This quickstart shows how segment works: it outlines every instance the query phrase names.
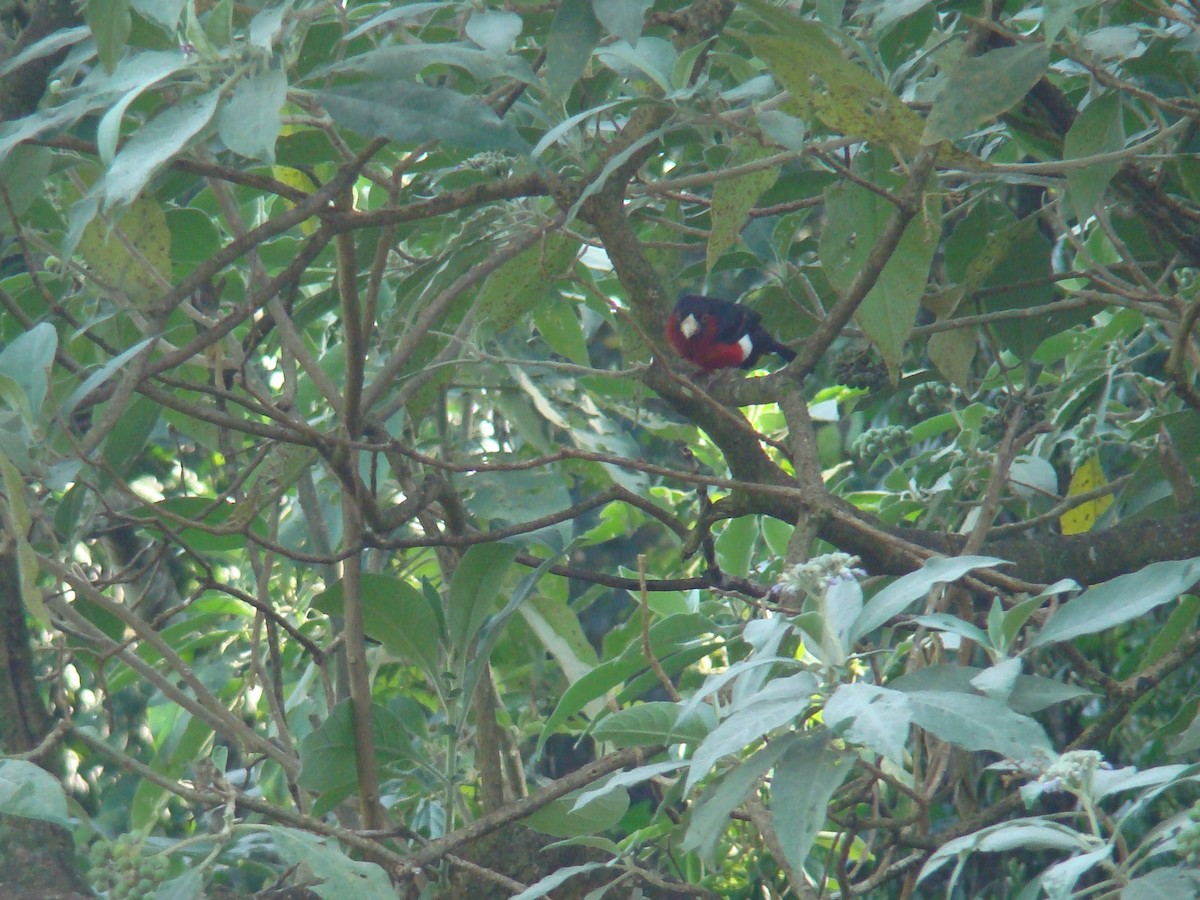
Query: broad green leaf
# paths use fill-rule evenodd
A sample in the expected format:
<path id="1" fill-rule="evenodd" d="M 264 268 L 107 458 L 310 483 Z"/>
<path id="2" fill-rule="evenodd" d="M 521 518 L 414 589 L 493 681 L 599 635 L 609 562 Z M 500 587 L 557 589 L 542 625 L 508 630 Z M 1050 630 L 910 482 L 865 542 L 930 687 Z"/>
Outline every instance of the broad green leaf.
<path id="1" fill-rule="evenodd" d="M 601 34 L 600 24 L 595 17 L 591 0 L 561 0 L 545 41 L 546 65 L 546 84 L 552 98 L 563 100 L 583 74 Z"/>
<path id="2" fill-rule="evenodd" d="M 1101 0 L 1043 0 L 1043 39 L 1048 43 L 1054 40 L 1065 27 L 1075 21 L 1079 12 L 1100 4 Z"/>
<path id="3" fill-rule="evenodd" d="M 706 736 L 694 753 L 686 784 L 688 790 L 705 777 L 721 757 L 741 751 L 775 729 L 799 720 L 812 703 L 818 684 L 816 677 L 807 671 L 797 674 L 775 679 L 767 683 L 751 701 L 737 708 Z"/>
<path id="4" fill-rule="evenodd" d="M 1095 98 L 1077 115 L 1064 140 L 1064 160 L 1078 159 L 1124 149 L 1125 141 L 1121 95 L 1114 91 Z M 1081 223 L 1091 216 L 1094 207 L 1101 202 L 1108 184 L 1121 167 L 1121 161 L 1115 160 L 1107 163 L 1097 162 L 1082 168 L 1072 168 L 1067 171 L 1067 192 L 1077 217 Z"/>
<path id="5" fill-rule="evenodd" d="M 608 32 L 620 38 L 632 46 L 637 44 L 642 32 L 646 12 L 654 5 L 652 0 L 604 0 L 598 3 L 593 3 L 593 9 L 600 22 Z"/>
<path id="6" fill-rule="evenodd" d="M 50 148 L 27 145 L 19 145 L 0 162 L 0 180 L 8 194 L 7 204 L 11 204 L 11 213 L 0 220 L 0 235 L 11 233 L 14 224 L 11 219 L 15 215 L 19 220 L 39 197 L 44 197 L 51 164 L 55 159 L 55 154 Z"/>
<path id="7" fill-rule="evenodd" d="M 100 278 L 106 289 L 117 289 L 142 309 L 151 306 L 155 298 L 165 293 L 171 277 L 171 235 L 162 206 L 153 197 L 141 197 L 109 220 L 93 219 L 84 230 L 78 245 L 78 251 Z"/>
<path id="8" fill-rule="evenodd" d="M 383 644 L 389 652 L 419 666 L 433 679 L 441 673 L 440 655 L 441 631 L 437 618 L 423 595 L 409 583 L 393 576 L 364 573 L 359 581 L 365 635 Z M 343 615 L 344 590 L 342 581 L 338 581 L 313 599 L 313 607 L 328 614 Z"/>
<path id="9" fill-rule="evenodd" d="M 577 798 L 583 791 L 575 791 L 553 801 L 531 815 L 521 820 L 522 824 L 541 832 L 561 837 L 572 837 L 600 832 L 613 826 L 623 817 L 629 806 L 629 796 L 625 790 L 616 790 L 598 796 L 590 802 L 575 809 Z"/>
<path id="10" fill-rule="evenodd" d="M 518 551 L 514 545 L 502 543 L 473 545 L 461 557 L 450 582 L 447 600 L 447 629 L 450 646 L 461 660 L 466 660 L 469 647 L 487 616 L 491 613 L 504 585 L 505 577 Z"/>
<path id="11" fill-rule="evenodd" d="M 54 325 L 43 322 L 16 336 L 0 353 L 0 376 L 5 376 L 10 384 L 1 392 L 19 414 L 31 436 L 35 436 L 41 433 L 42 408 L 48 390 L 49 378 L 58 346 L 58 336 Z"/>
<path id="12" fill-rule="evenodd" d="M 140 14 L 169 30 L 173 31 L 178 23 L 187 0 L 132 0 L 132 8 Z"/>
<path id="13" fill-rule="evenodd" d="M 912 710 L 906 693 L 860 682 L 841 685 L 826 702 L 822 719 L 828 727 L 848 741 L 863 745 L 897 763 L 903 763 L 912 720 Z"/>
<path id="14" fill-rule="evenodd" d="M 771 782 L 771 813 L 786 856 L 795 871 L 803 871 L 810 851 L 819 832 L 827 821 L 829 803 L 834 793 L 854 769 L 855 756 L 832 747 L 832 735 L 826 730 L 807 735 L 788 750 L 776 763 Z"/>
<path id="15" fill-rule="evenodd" d="M 533 322 L 543 339 L 553 352 L 576 364 L 586 366 L 590 364 L 590 354 L 576 303 L 556 291 L 533 309 Z"/>
<path id="16" fill-rule="evenodd" d="M 706 251 L 707 267 L 710 272 L 722 254 L 735 243 L 747 221 L 748 214 L 758 200 L 776 181 L 781 167 L 774 165 L 731 178 L 722 178 L 713 186 L 710 213 L 712 221 Z M 737 142 L 727 166 L 742 165 L 770 155 L 770 150 L 756 143 Z"/>
<path id="17" fill-rule="evenodd" d="M 868 601 L 851 630 L 851 641 L 857 641 L 895 616 L 905 612 L 918 600 L 922 598 L 935 584 L 953 582 L 974 569 L 1001 565 L 1006 561 L 993 557 L 970 556 L 953 558 L 932 557 L 917 571 L 902 577 L 880 591 Z"/>
<path id="18" fill-rule="evenodd" d="M 276 850 L 289 866 L 303 866 L 316 877 L 317 883 L 307 885 L 309 890 L 325 900 L 386 900 L 398 897 L 385 870 L 377 864 L 352 859 L 330 838 L 322 837 L 297 829 L 268 825 L 262 827 L 270 835 Z"/>
<path id="19" fill-rule="evenodd" d="M 1081 698 L 1094 696 L 1092 692 L 1080 686 L 1066 684 L 1047 677 L 1034 675 L 1019 675 L 1014 682 L 1013 689 L 1006 702 L 1014 710 L 1025 715 L 1029 715 L 1055 704 Z"/>
<path id="20" fill-rule="evenodd" d="M 1020 657 L 1012 657 L 1003 660 L 984 670 L 971 679 L 972 686 L 991 698 L 1001 702 L 1007 702 L 1015 688 L 1017 680 L 1021 675 L 1023 663 Z"/>
<path id="21" fill-rule="evenodd" d="M 470 39 L 486 50 L 501 54 L 507 53 L 512 47 L 522 30 L 523 24 L 521 17 L 516 12 L 497 10 L 477 9 L 472 12 L 465 26 L 465 32 Z"/>
<path id="22" fill-rule="evenodd" d="M 931 361 L 942 375 L 961 389 L 968 391 L 970 386 L 971 366 L 976 354 L 978 343 L 977 331 L 972 328 L 956 328 L 935 333 L 929 337 L 926 348 Z"/>
<path id="23" fill-rule="evenodd" d="M 929 268 L 940 234 L 939 200 L 933 191 L 926 193 L 922 209 L 909 223 L 896 249 L 881 271 L 877 281 L 856 312 L 856 319 L 870 340 L 879 350 L 893 378 L 897 379 L 904 346 L 912 329 L 929 274 Z M 841 182 L 826 190 L 827 222 L 821 236 L 819 251 L 823 268 L 831 284 L 840 292 L 846 291 L 865 264 L 878 239 L 895 213 L 895 206 L 876 192 L 849 182 Z M 900 188 L 903 180 L 891 171 L 892 163 L 889 153 L 876 151 L 860 155 L 855 164 L 856 173 L 888 191 Z"/>
<path id="24" fill-rule="evenodd" d="M 308 76 L 309 80 L 333 74 L 369 75 L 376 82 L 414 82 L 426 68 L 448 66 L 461 68 L 477 78 L 486 81 L 502 78 L 524 82 L 533 82 L 536 76 L 523 57 L 506 53 L 479 49 L 468 43 L 448 43 L 388 45 L 342 59 L 317 69 Z M 500 16 L 513 15 L 506 13 L 493 13 Z"/>
<path id="25" fill-rule="evenodd" d="M 569 687 L 546 722 L 538 743 L 538 751 L 559 727 L 591 701 L 604 696 L 606 692 L 648 667 L 639 641 L 629 647 L 619 656 L 601 663 Z M 713 621 L 699 614 L 680 614 L 655 622 L 649 628 L 650 649 L 661 662 L 667 655 L 685 648 L 698 646 L 714 648 L 721 645 L 715 642 L 701 643 L 701 639 L 713 629 Z"/>
<path id="26" fill-rule="evenodd" d="M 1157 607 L 1173 600 L 1200 580 L 1200 556 L 1189 559 L 1154 563 L 1136 572 L 1120 576 L 1093 587 L 1061 606 L 1028 644 L 1031 649 L 1089 634 L 1100 632 L 1140 617 Z"/>
<path id="27" fill-rule="evenodd" d="M 919 115 L 908 107 L 870 72 L 846 58 L 821 25 L 795 17 L 763 2 L 756 1 L 747 4 L 761 16 L 777 25 L 783 33 L 777 36 L 756 35 L 748 38 L 751 46 L 775 77 L 791 93 L 802 117 L 816 117 L 833 130 L 849 136 L 897 146 L 907 154 L 917 149 L 924 124 Z"/>
<path id="28" fill-rule="evenodd" d="M 297 782 L 301 787 L 321 795 L 324 806 L 329 807 L 325 794 L 343 798 L 351 794 L 359 782 L 355 750 L 351 701 L 339 702 L 320 726 L 305 737 L 299 748 L 301 767 Z M 377 761 L 381 768 L 397 761 L 413 759 L 416 754 L 410 737 L 401 720 L 379 704 L 373 704 L 371 709 Z"/>
<path id="29" fill-rule="evenodd" d="M 114 71 L 125 50 L 126 44 L 131 32 L 132 21 L 130 11 L 130 0 L 86 0 L 85 20 L 93 35 L 99 58 L 105 70 L 110 73 Z"/>
<path id="30" fill-rule="evenodd" d="M 680 721 L 680 704 L 668 701 L 654 701 L 638 704 L 618 711 L 600 720 L 590 733 L 595 740 L 611 742 L 618 747 L 649 746 L 682 743 L 696 744 L 702 740 L 715 724 L 715 714 L 711 707 L 703 707 L 704 714 L 689 716 Z"/>
<path id="31" fill-rule="evenodd" d="M 873 29 L 878 33 L 893 23 L 913 14 L 929 4 L 932 0 L 887 0 L 876 5 L 872 25 Z"/>
<path id="32" fill-rule="evenodd" d="M 524 251 L 506 262 L 488 276 L 476 302 L 480 323 L 494 333 L 503 331 L 524 320 L 530 311 L 538 308 L 554 284 L 562 279 L 573 267 L 580 250 L 579 242 L 563 233 L 551 232 L 538 244 Z"/>
<path id="33" fill-rule="evenodd" d="M 161 168 L 182 151 L 195 136 L 207 127 L 216 110 L 220 92 L 212 91 L 203 95 L 190 97 L 166 108 L 135 132 L 118 153 L 103 180 L 104 208 L 108 210 L 116 206 L 131 203 Z"/>
<path id="34" fill-rule="evenodd" d="M 1021 101 L 1046 72 L 1049 64 L 1049 47 L 1043 43 L 1029 43 L 992 50 L 980 56 L 963 58 L 951 68 L 930 112 L 921 141 L 925 144 L 933 144 L 943 140 L 955 140 L 1007 111 Z"/>
<path id="35" fill-rule="evenodd" d="M 383 137 L 408 145 L 434 141 L 467 149 L 525 151 L 529 148 L 511 123 L 502 119 L 481 100 L 444 87 L 429 87 L 420 84 L 370 81 L 312 92 L 338 124 L 367 137 Z"/>
<path id="36" fill-rule="evenodd" d="M 230 149 L 245 157 L 273 164 L 275 156 L 275 144 L 282 127 L 280 112 L 286 100 L 287 78 L 282 69 L 270 68 L 239 80 L 217 116 L 219 136 Z"/>
<path id="37" fill-rule="evenodd" d="M 121 427 L 113 429 L 104 442 L 103 455 L 105 461 L 117 474 L 126 475 L 140 462 L 143 449 L 158 424 L 162 410 L 159 404 L 142 395 L 136 395 L 126 407 L 121 414 Z"/>
<path id="38" fill-rule="evenodd" d="M 722 571 L 738 576 L 744 576 L 749 573 L 758 533 L 756 516 L 741 516 L 727 522 L 715 541 L 718 563 Z"/>
<path id="39" fill-rule="evenodd" d="M 0 764 L 0 814 L 53 822 L 68 828 L 73 826 L 68 814 L 66 795 L 60 783 L 44 769 L 29 761 L 16 759 L 1 759 Z"/>
<path id="40" fill-rule="evenodd" d="M 591 862 L 578 865 L 562 867 L 540 879 L 521 892 L 512 896 L 509 900 L 538 900 L 546 895 L 555 888 L 559 887 L 573 877 L 587 872 L 606 867 L 605 863 Z"/>
<path id="41" fill-rule="evenodd" d="M 36 554 L 28 539 L 33 523 L 33 519 L 27 499 L 25 482 L 17 468 L 9 457 L 0 452 L 0 481 L 3 485 L 3 495 L 0 499 L 0 520 L 7 534 L 5 538 L 10 548 L 15 545 L 18 582 L 22 601 L 27 611 L 43 623 L 48 620 L 43 604 L 42 594 L 38 586 L 39 565 Z"/>
<path id="42" fill-rule="evenodd" d="M 0 64 L 0 76 L 1 78 L 35 60 L 43 58 L 80 42 L 91 36 L 91 29 L 85 26 L 77 26 L 56 31 L 34 42 L 15 55 Z"/>
<path id="43" fill-rule="evenodd" d="M 725 831 L 730 815 L 758 785 L 764 776 L 788 750 L 804 739 L 801 734 L 793 732 L 772 741 L 735 767 L 716 783 L 708 788 L 696 803 L 687 832 L 680 846 L 684 851 L 695 851 L 710 865 L 714 864 L 714 856 L 720 837 Z"/>
<path id="44" fill-rule="evenodd" d="M 572 684 L 594 669 L 598 662 L 596 653 L 583 631 L 577 615 L 566 601 L 538 592 L 518 610 L 523 619 L 562 670 L 568 681 Z"/>
<path id="45" fill-rule="evenodd" d="M 572 810 L 581 809 L 593 800 L 607 793 L 628 788 L 659 776 L 674 772 L 689 765 L 687 761 L 678 759 L 644 765 L 612 775 L 604 779 L 602 783 L 579 794 Z"/>
<path id="46" fill-rule="evenodd" d="M 1014 760 L 1028 760 L 1051 749 L 1051 742 L 1041 726 L 1033 720 L 1017 713 L 1002 703 L 985 696 L 945 691 L 910 691 L 908 695 L 915 723 L 941 739 L 969 751 L 992 751 Z"/>
<path id="47" fill-rule="evenodd" d="M 984 828 L 969 835 L 951 840 L 937 849 L 924 865 L 918 879 L 918 883 L 934 873 L 949 861 L 965 859 L 967 855 L 975 851 L 1002 852 L 1018 848 L 1028 850 L 1084 851 L 1092 849 L 1089 837 L 1067 826 L 1041 819 L 1023 819 Z"/>
<path id="48" fill-rule="evenodd" d="M 1192 900 L 1200 894 L 1200 870 L 1171 867 L 1156 869 L 1128 882 L 1121 891 L 1119 896 L 1120 900 L 1144 900 L 1152 897 L 1156 900 Z"/>

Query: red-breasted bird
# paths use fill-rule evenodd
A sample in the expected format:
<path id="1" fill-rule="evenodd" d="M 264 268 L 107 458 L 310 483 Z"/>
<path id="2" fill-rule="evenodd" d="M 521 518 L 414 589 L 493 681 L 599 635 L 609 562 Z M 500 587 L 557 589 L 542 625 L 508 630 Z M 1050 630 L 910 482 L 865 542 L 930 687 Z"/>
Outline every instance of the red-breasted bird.
<path id="1" fill-rule="evenodd" d="M 760 314 L 738 303 L 694 294 L 681 295 L 668 319 L 665 331 L 669 343 L 680 356 L 709 372 L 722 368 L 737 366 L 743 369 L 752 369 L 764 353 L 775 353 L 787 361 L 795 359 L 796 353 L 770 335 L 761 323 Z"/>

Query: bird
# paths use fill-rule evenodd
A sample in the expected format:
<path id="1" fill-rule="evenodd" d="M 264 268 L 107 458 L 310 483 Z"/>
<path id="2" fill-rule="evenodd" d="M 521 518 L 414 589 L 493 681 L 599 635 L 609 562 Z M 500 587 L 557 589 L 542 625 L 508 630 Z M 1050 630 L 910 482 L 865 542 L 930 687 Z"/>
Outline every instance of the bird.
<path id="1" fill-rule="evenodd" d="M 737 366 L 743 369 L 751 369 L 765 353 L 774 353 L 789 362 L 797 358 L 794 351 L 774 338 L 762 324 L 760 314 L 735 302 L 694 294 L 683 294 L 678 300 L 666 323 L 666 338 L 677 354 L 709 373 L 718 369 Z"/>

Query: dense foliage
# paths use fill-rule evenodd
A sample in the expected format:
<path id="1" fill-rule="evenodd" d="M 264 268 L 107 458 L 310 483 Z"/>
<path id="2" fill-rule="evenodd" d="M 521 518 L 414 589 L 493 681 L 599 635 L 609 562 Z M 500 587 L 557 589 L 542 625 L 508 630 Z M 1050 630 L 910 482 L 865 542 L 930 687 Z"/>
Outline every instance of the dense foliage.
<path id="1" fill-rule="evenodd" d="M 35 1 L 0 6 L 0 474 L 2 478 L 0 760 L 1 886 L 14 895 L 94 890 L 111 898 L 245 895 L 278 885 L 323 897 L 690 895 L 716 897 L 1185 897 L 1200 892 L 1198 599 L 1200 438 L 1200 103 L 1200 9 L 1194 3 L 677 0 L 186 3 L 182 0 Z M 708 376 L 671 353 L 661 331 L 676 294 L 740 297 L 799 358 Z"/>

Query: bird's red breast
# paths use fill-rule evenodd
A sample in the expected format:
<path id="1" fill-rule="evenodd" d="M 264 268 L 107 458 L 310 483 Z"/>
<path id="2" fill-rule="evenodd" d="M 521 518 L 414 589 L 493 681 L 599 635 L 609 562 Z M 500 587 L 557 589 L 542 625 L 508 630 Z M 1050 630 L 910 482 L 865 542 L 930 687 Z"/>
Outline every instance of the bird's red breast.
<path id="1" fill-rule="evenodd" d="M 722 323 L 720 312 L 679 306 L 669 316 L 665 330 L 668 341 L 678 354 L 707 372 L 743 364 L 753 351 L 753 341 L 748 334 L 737 329 L 731 332 L 727 323 Z"/>

